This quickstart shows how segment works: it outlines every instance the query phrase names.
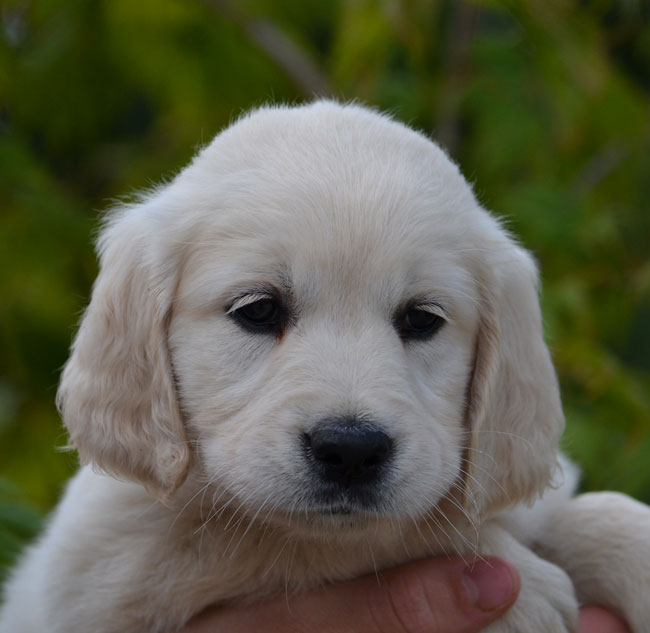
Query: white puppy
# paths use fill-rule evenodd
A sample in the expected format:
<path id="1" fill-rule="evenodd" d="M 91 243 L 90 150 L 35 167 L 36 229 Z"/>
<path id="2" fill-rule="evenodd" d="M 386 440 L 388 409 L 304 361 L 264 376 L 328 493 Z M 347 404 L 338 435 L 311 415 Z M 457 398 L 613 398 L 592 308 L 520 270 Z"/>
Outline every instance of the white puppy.
<path id="1" fill-rule="evenodd" d="M 253 112 L 219 135 L 175 180 L 112 216 L 99 239 L 101 270 L 62 379 L 59 397 L 64 421 L 85 466 L 72 481 L 43 538 L 27 554 L 7 587 L 1 633 L 136 633 L 173 631 L 206 605 L 341 580 L 429 554 L 499 555 L 515 563 L 522 577 L 521 595 L 512 610 L 488 630 L 501 633 L 563 633 L 575 629 L 578 599 L 598 602 L 620 610 L 639 633 L 650 630 L 650 511 L 623 496 L 594 495 L 571 501 L 572 476 L 530 509 L 516 505 L 537 500 L 561 476 L 556 449 L 564 424 L 555 373 L 543 338 L 534 262 L 478 203 L 457 168 L 437 146 L 407 127 L 360 107 L 321 102 L 301 108 L 266 108 Z"/>

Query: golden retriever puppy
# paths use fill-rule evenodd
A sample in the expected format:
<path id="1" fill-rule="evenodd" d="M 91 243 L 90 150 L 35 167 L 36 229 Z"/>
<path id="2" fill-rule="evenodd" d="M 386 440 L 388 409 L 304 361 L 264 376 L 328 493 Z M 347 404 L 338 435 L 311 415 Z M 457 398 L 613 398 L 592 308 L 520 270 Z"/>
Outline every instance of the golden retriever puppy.
<path id="1" fill-rule="evenodd" d="M 42 539 L 27 553 L 6 589 L 1 632 L 161 633 L 174 631 L 207 605 L 335 582 L 426 555 L 501 556 L 516 564 L 523 580 L 520 598 L 502 620 L 488 628 L 493 633 L 564 633 L 575 629 L 579 599 L 595 601 L 619 610 L 640 633 L 650 622 L 650 511 L 621 496 L 592 496 L 570 501 L 574 480 L 571 467 L 559 468 L 557 446 L 564 424 L 556 377 L 543 337 L 534 261 L 478 203 L 460 172 L 439 147 L 407 127 L 361 107 L 321 101 L 305 107 L 261 108 L 222 132 L 172 181 L 111 215 L 98 241 L 101 269 L 60 383 L 59 404 L 72 441 L 85 465 L 71 482 Z"/>

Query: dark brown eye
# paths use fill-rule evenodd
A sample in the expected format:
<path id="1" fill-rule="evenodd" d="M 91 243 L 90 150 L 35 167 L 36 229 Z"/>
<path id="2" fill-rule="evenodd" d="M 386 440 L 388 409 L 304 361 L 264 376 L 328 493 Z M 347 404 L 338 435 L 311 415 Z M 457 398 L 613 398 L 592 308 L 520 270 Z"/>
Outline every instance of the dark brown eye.
<path id="1" fill-rule="evenodd" d="M 439 315 L 427 310 L 420 308 L 414 308 L 406 311 L 402 318 L 400 326 L 400 333 L 403 338 L 408 339 L 426 339 L 434 335 L 445 322 L 444 318 Z"/>
<path id="2" fill-rule="evenodd" d="M 276 333 L 281 327 L 281 311 L 277 302 L 271 298 L 263 298 L 245 305 L 231 312 L 232 317 L 243 327 L 250 331 L 265 333 Z"/>

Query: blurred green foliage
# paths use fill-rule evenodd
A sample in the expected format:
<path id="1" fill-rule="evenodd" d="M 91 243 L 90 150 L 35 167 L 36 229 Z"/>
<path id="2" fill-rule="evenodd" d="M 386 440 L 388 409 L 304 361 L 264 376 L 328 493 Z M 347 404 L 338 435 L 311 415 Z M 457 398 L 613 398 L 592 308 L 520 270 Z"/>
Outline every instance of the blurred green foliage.
<path id="1" fill-rule="evenodd" d="M 650 61 L 649 5 L 642 0 L 475 0 L 184 0 L 3 0 L 0 11 L 0 569 L 38 528 L 40 518 L 54 503 L 76 462 L 73 455 L 55 450 L 67 442 L 53 403 L 58 375 L 97 268 L 90 243 L 101 213 L 115 199 L 169 176 L 185 164 L 196 148 L 244 110 L 267 101 L 299 101 L 320 94 L 374 104 L 437 138 L 461 165 L 483 203 L 500 215 L 540 260 L 544 282 L 543 305 L 548 336 L 562 384 L 568 422 L 565 449 L 584 467 L 584 488 L 617 488 L 650 502 Z"/>

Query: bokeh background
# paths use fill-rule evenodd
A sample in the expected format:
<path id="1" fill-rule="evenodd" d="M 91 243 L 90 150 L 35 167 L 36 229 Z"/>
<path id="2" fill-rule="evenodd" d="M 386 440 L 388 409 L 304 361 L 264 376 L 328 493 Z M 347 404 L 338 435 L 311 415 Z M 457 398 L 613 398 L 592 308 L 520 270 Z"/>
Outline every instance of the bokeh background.
<path id="1" fill-rule="evenodd" d="M 319 94 L 375 105 L 435 137 L 462 167 L 484 205 L 502 217 L 540 261 L 543 274 L 543 306 L 547 335 L 561 380 L 568 424 L 564 447 L 584 468 L 584 489 L 615 488 L 650 502 L 650 6 L 646 0 L 514 0 L 501 2 L 456 0 L 4 0 L 0 1 L 0 577 L 21 545 L 35 534 L 77 463 L 74 455 L 56 450 L 67 442 L 53 402 L 59 373 L 97 269 L 91 242 L 101 214 L 111 203 L 180 170 L 197 148 L 246 109 L 269 101 L 300 102 Z"/>

